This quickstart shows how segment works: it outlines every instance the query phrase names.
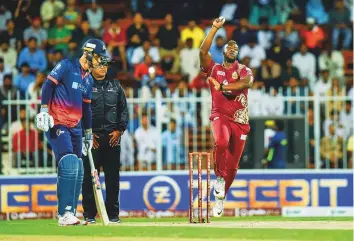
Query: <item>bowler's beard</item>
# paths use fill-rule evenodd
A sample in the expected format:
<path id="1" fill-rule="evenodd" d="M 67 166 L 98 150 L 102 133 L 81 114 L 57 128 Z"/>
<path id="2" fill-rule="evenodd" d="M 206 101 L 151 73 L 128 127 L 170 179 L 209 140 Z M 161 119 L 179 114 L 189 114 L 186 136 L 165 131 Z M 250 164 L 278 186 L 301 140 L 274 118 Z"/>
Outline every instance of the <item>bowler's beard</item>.
<path id="1" fill-rule="evenodd" d="M 224 61 L 231 64 L 235 62 L 236 60 L 236 56 L 233 58 L 228 57 L 225 53 L 224 56 Z"/>

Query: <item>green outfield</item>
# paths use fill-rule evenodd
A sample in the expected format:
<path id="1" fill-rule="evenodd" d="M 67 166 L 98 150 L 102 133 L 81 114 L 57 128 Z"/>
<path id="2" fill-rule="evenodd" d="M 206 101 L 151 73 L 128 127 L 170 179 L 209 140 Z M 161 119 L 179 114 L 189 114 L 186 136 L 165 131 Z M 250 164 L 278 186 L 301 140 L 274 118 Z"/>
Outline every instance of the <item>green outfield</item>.
<path id="1" fill-rule="evenodd" d="M 14 221 L 0 221 L 0 241 L 72 241 L 76 240 L 99 241 L 129 240 L 140 241 L 157 240 L 155 241 L 218 240 L 259 241 L 263 240 L 272 241 L 353 241 L 352 218 L 293 218 L 271 217 L 262 217 L 232 218 L 226 217 L 217 220 L 213 219 L 211 224 L 189 224 L 186 218 L 165 218 L 155 219 L 141 218 L 137 219 L 129 218 L 124 219 L 122 224 L 105 227 L 99 224 L 86 226 L 64 227 L 58 227 L 56 220 L 36 220 Z"/>

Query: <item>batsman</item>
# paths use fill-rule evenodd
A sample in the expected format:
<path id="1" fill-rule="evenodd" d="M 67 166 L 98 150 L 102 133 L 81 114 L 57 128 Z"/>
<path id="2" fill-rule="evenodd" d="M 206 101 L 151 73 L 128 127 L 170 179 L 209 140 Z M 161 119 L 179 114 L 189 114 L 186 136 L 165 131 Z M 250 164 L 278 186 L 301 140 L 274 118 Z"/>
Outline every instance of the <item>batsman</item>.
<path id="1" fill-rule="evenodd" d="M 83 52 L 82 57 L 72 60 L 65 59 L 59 62 L 49 74 L 45 83 L 42 89 L 42 95 L 40 113 L 36 115 L 36 125 L 39 130 L 46 132 L 46 136 L 54 152 L 58 168 L 57 189 L 59 225 L 64 226 L 87 224 L 87 222 L 81 222 L 75 215 L 83 180 L 84 172 L 83 163 L 81 157 L 83 143 L 90 151 L 93 145 L 92 126 L 91 93 L 93 81 L 90 70 L 107 63 L 106 49 L 102 41 L 97 39 L 90 39 L 82 46 Z M 84 131 L 84 143 L 82 142 L 83 138 Z"/>
<path id="2" fill-rule="evenodd" d="M 239 48 L 237 44 L 234 40 L 230 40 L 223 48 L 223 64 L 218 64 L 213 61 L 209 51 L 216 33 L 223 25 L 225 19 L 221 17 L 214 20 L 210 31 L 204 40 L 200 48 L 200 60 L 202 70 L 207 74 L 212 96 L 212 107 L 210 119 L 213 135 L 215 142 L 213 153 L 215 174 L 217 178 L 214 188 L 214 194 L 216 201 L 213 210 L 213 217 L 220 217 L 223 213 L 225 196 L 234 180 L 239 166 L 239 162 L 244 148 L 247 136 L 250 130 L 248 114 L 248 88 L 250 88 L 253 82 L 253 75 L 251 70 L 237 61 L 237 57 Z"/>

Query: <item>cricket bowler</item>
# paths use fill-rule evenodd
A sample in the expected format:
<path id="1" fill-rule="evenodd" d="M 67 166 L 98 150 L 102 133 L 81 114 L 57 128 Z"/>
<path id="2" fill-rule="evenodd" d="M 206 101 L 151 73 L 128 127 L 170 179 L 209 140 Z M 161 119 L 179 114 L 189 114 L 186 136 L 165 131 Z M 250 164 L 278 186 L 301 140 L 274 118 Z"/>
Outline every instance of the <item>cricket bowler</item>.
<path id="1" fill-rule="evenodd" d="M 253 75 L 250 69 L 236 61 L 239 49 L 237 43 L 233 40 L 229 41 L 223 48 L 223 64 L 217 64 L 213 61 L 209 51 L 217 31 L 222 27 L 225 20 L 222 16 L 213 21 L 212 28 L 204 40 L 200 48 L 200 60 L 202 70 L 207 74 L 212 96 L 212 107 L 210 119 L 213 135 L 215 142 L 213 153 L 214 163 L 214 171 L 217 178 L 214 188 L 214 194 L 216 201 L 213 210 L 213 217 L 220 217 L 223 213 L 225 196 L 235 178 L 238 169 L 239 163 L 245 144 L 247 136 L 250 130 L 248 114 L 248 88 L 250 88 L 253 82 Z"/>
<path id="2" fill-rule="evenodd" d="M 40 113 L 36 115 L 36 125 L 39 130 L 46 132 L 46 136 L 54 152 L 58 165 L 57 191 L 58 205 L 59 226 L 66 226 L 84 224 L 88 222 L 81 222 L 75 215 L 83 180 L 84 172 L 83 163 L 81 159 L 82 149 L 83 143 L 90 151 L 93 145 L 92 126 L 91 93 L 93 82 L 90 69 L 106 64 L 108 60 L 104 43 L 98 39 L 89 39 L 82 47 L 83 53 L 80 58 L 73 60 L 65 59 L 59 62 L 49 74 L 45 83 L 42 89 L 42 95 Z M 83 141 L 83 134 L 82 127 L 84 130 L 84 144 Z"/>

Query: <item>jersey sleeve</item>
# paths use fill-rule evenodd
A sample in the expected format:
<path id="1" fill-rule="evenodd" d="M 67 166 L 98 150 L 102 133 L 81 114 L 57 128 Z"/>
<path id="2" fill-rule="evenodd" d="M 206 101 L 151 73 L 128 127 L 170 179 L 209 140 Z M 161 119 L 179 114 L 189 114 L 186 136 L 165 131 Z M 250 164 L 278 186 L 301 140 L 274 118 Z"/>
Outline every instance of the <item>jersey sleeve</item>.
<path id="1" fill-rule="evenodd" d="M 51 81 L 56 85 L 63 81 L 63 78 L 68 70 L 68 66 L 69 62 L 68 60 L 62 60 L 55 66 L 49 74 L 48 73 L 47 79 Z"/>
<path id="2" fill-rule="evenodd" d="M 200 67 L 203 72 L 207 74 L 207 76 L 210 76 L 213 68 L 215 66 L 215 62 L 212 60 L 211 60 L 207 68 L 203 68 L 201 65 Z"/>
<path id="3" fill-rule="evenodd" d="M 254 77 L 253 76 L 253 74 L 251 69 L 245 66 L 243 66 L 240 71 L 240 79 L 243 79 L 247 77 L 248 76 Z"/>

